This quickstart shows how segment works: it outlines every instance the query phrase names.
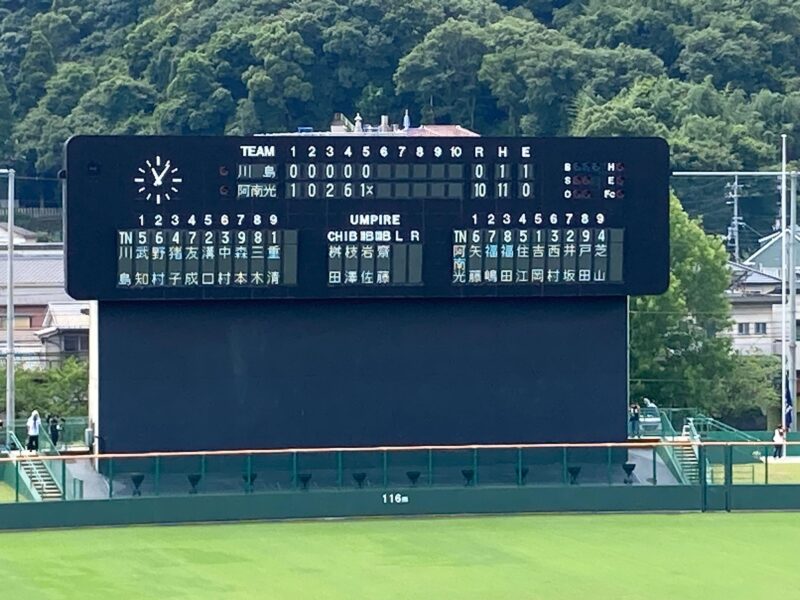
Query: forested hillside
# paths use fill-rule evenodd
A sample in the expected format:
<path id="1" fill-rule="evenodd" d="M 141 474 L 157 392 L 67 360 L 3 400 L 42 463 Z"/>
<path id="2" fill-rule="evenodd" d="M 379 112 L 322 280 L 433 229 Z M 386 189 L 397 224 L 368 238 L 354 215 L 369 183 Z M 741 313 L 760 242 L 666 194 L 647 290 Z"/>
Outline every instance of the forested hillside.
<path id="1" fill-rule="evenodd" d="M 326 128 L 334 112 L 361 113 L 369 123 L 388 113 L 396 122 L 409 107 L 414 122 L 461 123 L 484 134 L 577 135 L 631 134 L 664 136 L 671 142 L 676 169 L 760 169 L 777 164 L 780 132 L 798 133 L 800 119 L 800 0 L 274 0 L 6 0 L 0 13 L 0 155 L 27 176 L 52 176 L 60 166 L 63 141 L 73 133 L 137 133 L 216 134 L 292 130 L 298 125 Z M 695 212 L 703 212 L 704 194 L 684 199 Z M 770 200 L 755 209 L 771 220 L 775 208 Z M 800 150 L 800 136 L 793 135 L 792 156 Z M 718 229 L 728 217 L 707 224 Z"/>

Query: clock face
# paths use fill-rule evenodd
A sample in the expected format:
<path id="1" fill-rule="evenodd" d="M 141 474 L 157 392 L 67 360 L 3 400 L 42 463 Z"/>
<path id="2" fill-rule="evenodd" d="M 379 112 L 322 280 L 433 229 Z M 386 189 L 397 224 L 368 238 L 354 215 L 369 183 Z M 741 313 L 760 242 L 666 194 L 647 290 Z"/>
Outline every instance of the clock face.
<path id="1" fill-rule="evenodd" d="M 152 159 L 146 160 L 144 164 L 139 167 L 136 175 L 133 180 L 137 187 L 137 196 L 148 201 L 153 201 L 158 205 L 165 201 L 175 199 L 179 193 L 179 189 L 182 182 L 182 178 L 177 167 L 168 159 L 164 159 L 161 155 L 157 155 Z"/>

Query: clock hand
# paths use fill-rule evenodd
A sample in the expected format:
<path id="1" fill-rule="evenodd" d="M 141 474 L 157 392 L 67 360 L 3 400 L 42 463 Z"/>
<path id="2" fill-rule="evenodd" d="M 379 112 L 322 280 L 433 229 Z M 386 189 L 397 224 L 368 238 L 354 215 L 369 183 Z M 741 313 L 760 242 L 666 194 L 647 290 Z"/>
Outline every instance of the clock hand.
<path id="1" fill-rule="evenodd" d="M 163 174 L 161 176 L 156 172 L 155 168 L 150 167 L 151 172 L 154 178 L 154 186 L 160 186 L 162 183 L 161 178 Z"/>
<path id="2" fill-rule="evenodd" d="M 158 177 L 159 183 L 162 183 L 163 179 L 170 167 L 171 166 L 169 161 L 167 161 L 163 170 Z"/>

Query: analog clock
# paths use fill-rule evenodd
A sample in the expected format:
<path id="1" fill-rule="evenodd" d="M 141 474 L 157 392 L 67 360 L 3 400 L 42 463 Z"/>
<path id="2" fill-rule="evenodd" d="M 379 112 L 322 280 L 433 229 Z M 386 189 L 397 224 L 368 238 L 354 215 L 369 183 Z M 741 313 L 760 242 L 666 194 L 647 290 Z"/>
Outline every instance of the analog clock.
<path id="1" fill-rule="evenodd" d="M 136 175 L 133 180 L 137 187 L 138 196 L 148 201 L 153 201 L 157 204 L 173 199 L 178 195 L 182 178 L 177 167 L 169 160 L 164 158 L 160 155 L 156 155 L 154 159 L 149 159 L 139 167 Z"/>

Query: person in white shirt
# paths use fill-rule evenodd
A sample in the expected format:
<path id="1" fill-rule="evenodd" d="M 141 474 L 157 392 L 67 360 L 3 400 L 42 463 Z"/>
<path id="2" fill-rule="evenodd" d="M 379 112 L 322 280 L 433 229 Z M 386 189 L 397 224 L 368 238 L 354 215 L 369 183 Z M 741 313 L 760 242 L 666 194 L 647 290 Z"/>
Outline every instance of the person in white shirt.
<path id="1" fill-rule="evenodd" d="M 33 410 L 27 421 L 27 432 L 28 436 L 27 447 L 28 451 L 38 451 L 39 443 L 39 432 L 41 425 L 41 420 L 37 410 Z"/>
<path id="2" fill-rule="evenodd" d="M 774 432 L 773 439 L 774 446 L 773 457 L 775 459 L 780 459 L 783 455 L 783 450 L 785 441 L 784 432 L 782 427 L 777 427 Z"/>

